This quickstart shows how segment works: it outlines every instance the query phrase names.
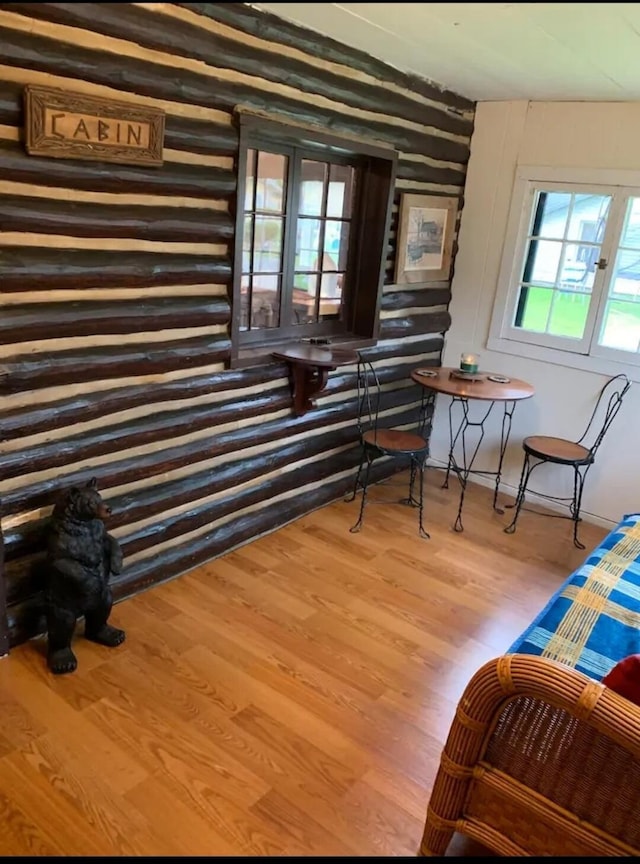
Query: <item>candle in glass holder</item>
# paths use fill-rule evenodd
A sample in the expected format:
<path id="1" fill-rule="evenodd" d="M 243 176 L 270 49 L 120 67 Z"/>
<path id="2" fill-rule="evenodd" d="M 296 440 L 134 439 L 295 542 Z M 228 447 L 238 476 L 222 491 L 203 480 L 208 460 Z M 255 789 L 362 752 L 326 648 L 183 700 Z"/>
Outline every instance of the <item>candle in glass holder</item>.
<path id="1" fill-rule="evenodd" d="M 477 354 L 466 352 L 461 354 L 460 363 L 460 371 L 468 373 L 477 373 L 479 359 Z"/>

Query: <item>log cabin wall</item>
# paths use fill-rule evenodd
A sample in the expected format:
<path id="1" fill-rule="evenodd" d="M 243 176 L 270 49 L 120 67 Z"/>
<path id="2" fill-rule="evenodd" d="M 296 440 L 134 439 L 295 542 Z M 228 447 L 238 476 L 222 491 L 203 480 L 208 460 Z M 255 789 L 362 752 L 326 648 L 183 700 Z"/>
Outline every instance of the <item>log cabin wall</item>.
<path id="1" fill-rule="evenodd" d="M 407 375 L 416 363 L 438 363 L 449 316 L 450 282 L 399 287 L 393 284 L 395 231 L 401 192 L 462 196 L 474 113 L 474 103 L 384 65 L 361 53 L 240 4 L 0 3 L 0 352 L 1 424 L 0 495 L 6 559 L 0 602 L 0 650 L 5 619 L 10 646 L 42 632 L 42 571 L 47 520 L 60 489 L 95 476 L 114 513 L 108 526 L 122 544 L 126 567 L 113 588 L 117 599 L 174 576 L 343 495 L 351 486 L 358 457 L 353 366 L 334 371 L 315 411 L 293 417 L 286 368 L 280 362 L 236 371 L 228 368 L 238 135 L 233 114 L 236 104 L 395 147 L 400 153 L 378 346 L 373 350 L 398 424 L 415 419 L 420 394 Z M 166 112 L 164 165 L 160 168 L 27 156 L 23 142 L 23 90 L 30 83 L 161 108 Z"/>

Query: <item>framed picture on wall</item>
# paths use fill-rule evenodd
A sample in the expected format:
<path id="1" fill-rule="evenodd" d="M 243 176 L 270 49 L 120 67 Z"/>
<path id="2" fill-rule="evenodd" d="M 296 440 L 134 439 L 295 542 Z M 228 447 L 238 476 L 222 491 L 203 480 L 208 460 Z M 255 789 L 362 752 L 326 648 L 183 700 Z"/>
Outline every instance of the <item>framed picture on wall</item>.
<path id="1" fill-rule="evenodd" d="M 449 276 L 458 203 L 458 198 L 433 195 L 403 194 L 400 201 L 395 270 L 395 283 L 399 284 L 447 280 Z"/>

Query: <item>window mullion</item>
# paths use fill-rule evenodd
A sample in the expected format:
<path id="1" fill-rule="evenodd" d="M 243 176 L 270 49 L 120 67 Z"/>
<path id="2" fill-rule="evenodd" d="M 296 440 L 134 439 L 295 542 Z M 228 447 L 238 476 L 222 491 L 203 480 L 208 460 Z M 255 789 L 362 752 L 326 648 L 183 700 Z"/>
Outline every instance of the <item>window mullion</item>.
<path id="1" fill-rule="evenodd" d="M 283 264 L 281 291 L 280 322 L 280 327 L 287 327 L 292 324 L 293 316 L 293 296 L 297 227 L 299 203 L 299 187 L 301 171 L 301 158 L 297 149 L 293 149 L 289 159 L 285 214 Z"/>

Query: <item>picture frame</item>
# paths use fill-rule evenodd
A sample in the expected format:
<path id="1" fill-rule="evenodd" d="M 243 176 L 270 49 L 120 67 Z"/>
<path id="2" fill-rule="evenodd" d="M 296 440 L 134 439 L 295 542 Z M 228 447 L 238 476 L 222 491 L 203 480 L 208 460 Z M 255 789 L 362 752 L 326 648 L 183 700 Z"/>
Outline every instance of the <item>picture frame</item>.
<path id="1" fill-rule="evenodd" d="M 404 193 L 401 198 L 399 211 L 395 268 L 395 284 L 405 284 L 438 281 L 443 281 L 449 278 L 456 221 L 459 202 L 457 197 L 449 196 L 427 195 Z"/>

